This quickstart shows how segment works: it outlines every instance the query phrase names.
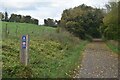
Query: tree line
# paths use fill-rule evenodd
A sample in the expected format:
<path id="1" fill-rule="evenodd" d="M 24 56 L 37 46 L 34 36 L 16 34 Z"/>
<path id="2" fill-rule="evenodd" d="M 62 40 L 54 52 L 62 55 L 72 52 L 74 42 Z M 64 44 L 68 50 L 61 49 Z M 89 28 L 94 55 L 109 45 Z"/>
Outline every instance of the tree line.
<path id="1" fill-rule="evenodd" d="M 47 26 L 55 27 L 59 26 L 60 22 L 60 20 L 56 20 L 49 18 L 48 19 L 44 19 L 44 25 Z"/>
<path id="2" fill-rule="evenodd" d="M 107 9 L 104 9 L 94 8 L 90 6 L 88 6 L 84 4 L 81 5 L 73 8 L 67 9 L 63 11 L 61 20 L 60 21 L 60 26 L 64 29 L 65 29 L 74 35 L 82 39 L 86 39 L 99 38 L 103 38 L 109 40 L 120 40 L 120 26 L 119 28 L 120 24 L 120 20 L 119 15 L 120 11 L 119 7 L 120 9 L 120 1 L 118 2 L 109 2 L 109 3 L 105 5 Z"/>
<path id="3" fill-rule="evenodd" d="M 100 24 L 102 24 L 103 23 L 102 18 L 103 20 L 103 16 L 104 12 L 103 14 L 103 9 L 100 9 L 94 8 L 90 6 L 88 6 L 84 4 L 81 5 L 77 7 L 72 8 L 64 10 L 62 14 L 62 17 L 60 22 L 60 26 L 64 28 L 74 35 L 82 39 L 91 39 L 93 36 L 93 38 L 97 38 L 101 37 L 101 35 L 99 31 Z"/>
<path id="4" fill-rule="evenodd" d="M 107 12 L 104 17 L 103 22 L 103 24 L 101 26 L 101 32 L 104 38 L 108 40 L 118 40 L 116 41 L 120 40 L 120 14 L 119 16 L 120 12 L 120 1 L 118 2 L 109 2 L 109 4 L 106 4 Z"/>
<path id="5" fill-rule="evenodd" d="M 6 11 L 4 15 L 1 11 L 0 13 L 0 18 L 2 21 L 11 22 L 16 22 L 25 23 L 29 23 L 38 25 L 39 24 L 39 20 L 31 17 L 32 16 L 26 15 L 26 16 L 14 14 L 11 14 L 10 18 L 8 18 L 8 13 Z"/>

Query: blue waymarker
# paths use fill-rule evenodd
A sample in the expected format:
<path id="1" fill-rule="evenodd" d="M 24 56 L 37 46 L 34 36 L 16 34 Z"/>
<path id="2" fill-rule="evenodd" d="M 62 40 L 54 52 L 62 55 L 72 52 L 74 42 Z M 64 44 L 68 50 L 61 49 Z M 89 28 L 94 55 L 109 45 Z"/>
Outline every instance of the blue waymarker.
<path id="1" fill-rule="evenodd" d="M 22 36 L 22 41 L 26 41 L 26 36 Z"/>
<path id="2" fill-rule="evenodd" d="M 25 49 L 26 47 L 26 36 L 22 36 L 22 48 Z"/>

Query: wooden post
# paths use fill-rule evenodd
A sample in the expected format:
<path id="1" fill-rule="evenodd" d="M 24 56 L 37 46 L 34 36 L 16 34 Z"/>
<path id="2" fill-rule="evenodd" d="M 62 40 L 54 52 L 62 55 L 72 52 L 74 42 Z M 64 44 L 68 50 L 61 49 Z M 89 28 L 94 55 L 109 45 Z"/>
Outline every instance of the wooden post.
<path id="1" fill-rule="evenodd" d="M 16 35 L 17 37 L 18 30 L 18 26 L 16 24 Z"/>
<path id="2" fill-rule="evenodd" d="M 20 62 L 26 66 L 28 65 L 29 58 L 28 54 L 29 50 L 29 36 L 27 35 L 23 35 L 21 38 L 21 43 L 20 56 Z"/>
<path id="3" fill-rule="evenodd" d="M 7 25 L 6 23 L 5 33 L 5 37 L 9 36 L 8 35 L 8 30 Z"/>

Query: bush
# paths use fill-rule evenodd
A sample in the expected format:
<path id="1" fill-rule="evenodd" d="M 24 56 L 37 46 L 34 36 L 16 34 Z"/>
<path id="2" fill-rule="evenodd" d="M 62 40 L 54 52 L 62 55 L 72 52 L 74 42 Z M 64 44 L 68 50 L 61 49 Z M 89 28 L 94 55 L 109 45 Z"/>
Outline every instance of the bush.
<path id="1" fill-rule="evenodd" d="M 93 38 L 91 37 L 93 36 L 87 35 L 85 37 L 86 40 L 91 41 L 92 41 Z"/>

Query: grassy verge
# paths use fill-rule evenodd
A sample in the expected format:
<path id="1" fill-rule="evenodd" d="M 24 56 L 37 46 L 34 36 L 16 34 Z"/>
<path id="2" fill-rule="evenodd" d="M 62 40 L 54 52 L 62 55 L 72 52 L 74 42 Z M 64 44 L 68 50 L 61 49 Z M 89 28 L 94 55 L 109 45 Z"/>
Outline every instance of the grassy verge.
<path id="1" fill-rule="evenodd" d="M 74 55 L 73 56 L 71 60 L 72 64 L 69 66 L 72 66 L 70 70 L 72 71 L 69 71 L 68 75 L 69 74 L 68 76 L 72 78 L 74 78 L 72 77 L 76 74 L 76 70 L 81 67 L 77 67 L 80 66 L 82 59 L 82 52 L 84 51 L 85 47 L 88 42 L 89 41 L 83 41 L 77 48 L 72 51 L 76 54 Z"/>
<path id="2" fill-rule="evenodd" d="M 116 44 L 109 42 L 111 41 L 107 41 L 106 43 L 109 48 L 114 52 L 119 54 L 120 47 L 117 45 L 119 44 L 115 45 Z"/>
<path id="3" fill-rule="evenodd" d="M 60 73 L 59 75 L 64 77 L 63 78 L 68 77 L 69 78 L 69 77 L 72 77 L 73 74 L 74 74 L 74 70 L 78 65 L 80 65 L 79 63 L 80 63 L 81 60 L 82 52 L 84 49 L 87 42 L 87 41 L 82 41 L 82 43 L 75 47 L 75 48 L 67 52 L 67 53 L 72 54 L 68 56 L 68 58 L 66 58 L 63 60 L 64 64 L 62 63 L 61 64 L 63 64 L 64 66 L 62 66 L 61 71 L 57 73 Z M 61 73 L 60 72 L 61 72 Z"/>

